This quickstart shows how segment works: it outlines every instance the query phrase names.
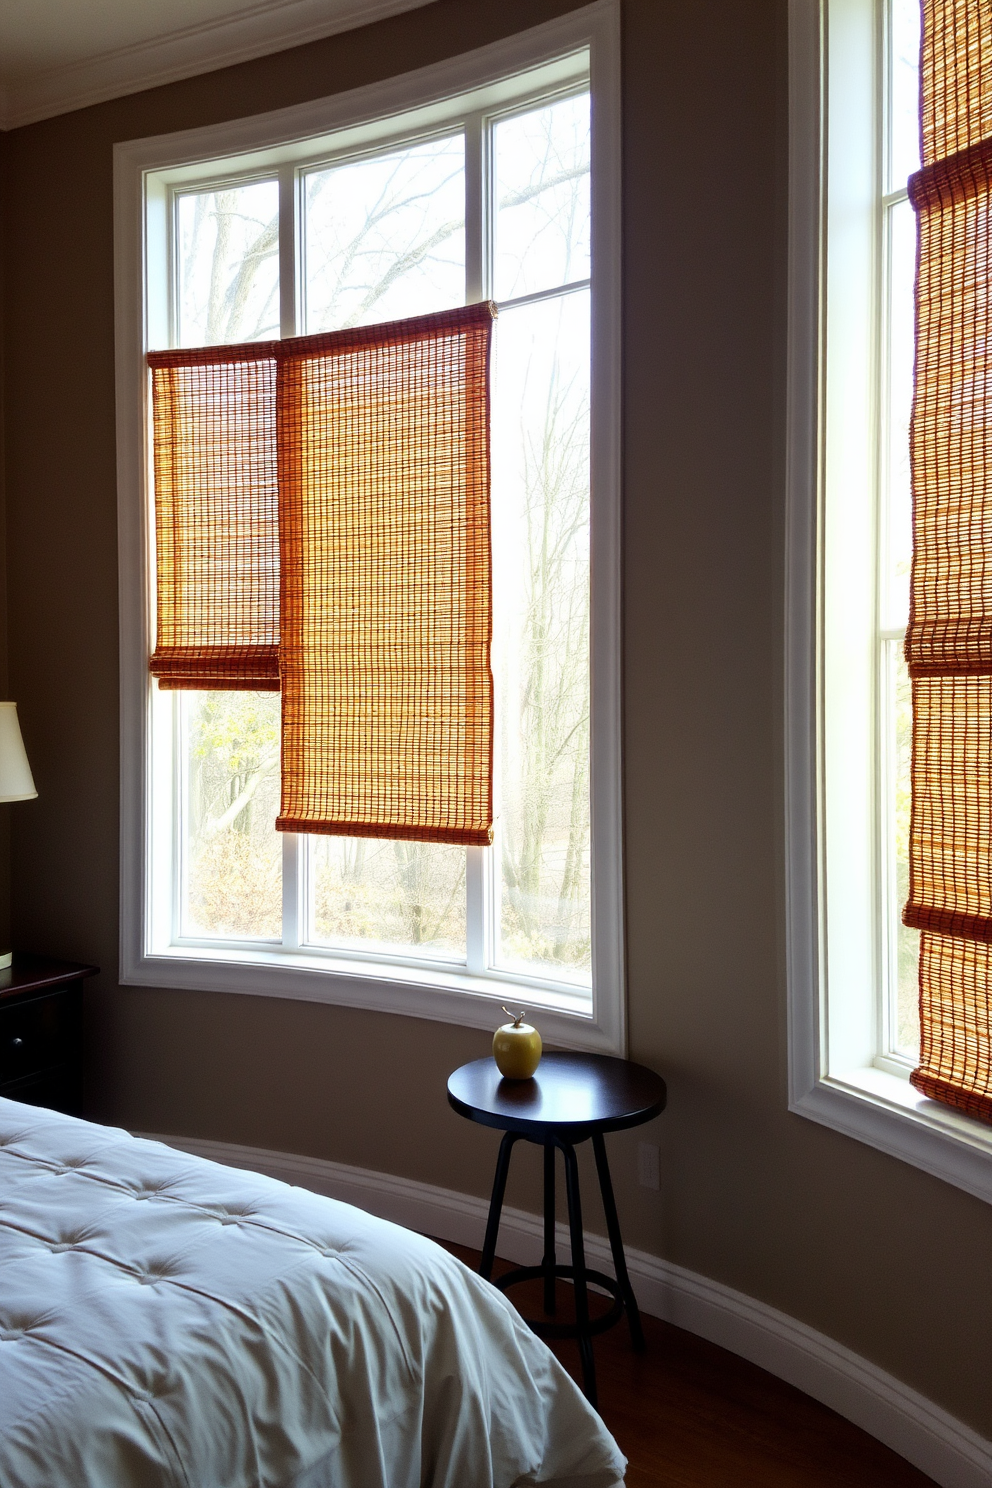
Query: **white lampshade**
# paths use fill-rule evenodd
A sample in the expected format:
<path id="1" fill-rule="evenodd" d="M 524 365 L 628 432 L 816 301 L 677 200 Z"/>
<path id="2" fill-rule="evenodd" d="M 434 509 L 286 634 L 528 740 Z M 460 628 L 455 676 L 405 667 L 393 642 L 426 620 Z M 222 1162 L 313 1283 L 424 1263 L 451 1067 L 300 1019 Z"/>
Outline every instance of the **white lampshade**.
<path id="1" fill-rule="evenodd" d="M 21 736 L 15 702 L 0 702 L 0 802 L 24 800 L 34 798 L 37 794 Z"/>

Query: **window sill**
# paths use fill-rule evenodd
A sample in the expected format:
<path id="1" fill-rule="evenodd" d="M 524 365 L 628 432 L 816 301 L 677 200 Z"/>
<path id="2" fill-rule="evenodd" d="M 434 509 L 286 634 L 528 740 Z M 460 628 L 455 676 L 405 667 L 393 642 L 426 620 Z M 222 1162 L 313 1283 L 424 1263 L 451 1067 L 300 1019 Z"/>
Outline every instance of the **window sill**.
<path id="1" fill-rule="evenodd" d="M 624 1054 L 618 1031 L 610 1028 L 606 1017 L 597 1017 L 596 1001 L 567 990 L 532 986 L 524 980 L 475 978 L 461 970 L 413 968 L 390 963 L 358 962 L 315 953 L 250 948 L 173 945 L 122 964 L 121 982 L 125 985 L 223 992 L 310 1001 L 427 1019 L 492 1032 L 505 1018 L 501 1004 L 513 1002 L 533 1012 L 545 1042 L 556 1047 Z"/>
<path id="2" fill-rule="evenodd" d="M 992 1127 L 920 1095 L 904 1077 L 876 1067 L 863 1067 L 821 1079 L 808 1092 L 789 1103 L 792 1111 L 841 1132 L 911 1164 L 988 1202 L 992 1202 Z"/>

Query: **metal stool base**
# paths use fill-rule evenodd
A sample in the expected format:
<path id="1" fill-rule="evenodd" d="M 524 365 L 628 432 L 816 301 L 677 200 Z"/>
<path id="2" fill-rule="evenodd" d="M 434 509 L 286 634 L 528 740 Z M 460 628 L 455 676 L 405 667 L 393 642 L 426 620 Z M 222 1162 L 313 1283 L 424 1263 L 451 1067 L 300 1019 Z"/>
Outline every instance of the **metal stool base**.
<path id="1" fill-rule="evenodd" d="M 616 1324 L 623 1315 L 625 1303 L 619 1284 L 616 1280 L 596 1270 L 586 1269 L 584 1275 L 587 1284 L 596 1286 L 607 1292 L 613 1299 L 611 1306 L 604 1314 L 588 1321 L 582 1332 L 593 1335 L 603 1332 Z M 524 1321 L 539 1336 L 557 1338 L 579 1338 L 581 1334 L 578 1323 L 560 1323 L 541 1318 L 535 1319 L 524 1317 Z M 531 1280 L 542 1279 L 546 1281 L 549 1271 L 543 1266 L 517 1267 L 493 1279 L 493 1284 L 501 1290 Z M 551 1277 L 574 1281 L 575 1267 L 555 1264 Z"/>
<path id="2" fill-rule="evenodd" d="M 553 1129 L 543 1139 L 507 1129 L 501 1141 L 480 1268 L 481 1275 L 491 1281 L 504 1194 L 512 1148 L 519 1139 L 544 1146 L 544 1256 L 541 1266 L 515 1268 L 494 1281 L 501 1290 L 526 1280 L 544 1279 L 544 1319 L 524 1319 L 540 1337 L 576 1339 L 579 1345 L 584 1393 L 594 1408 L 597 1403 L 595 1367 L 591 1338 L 617 1323 L 626 1313 L 633 1349 L 640 1351 L 645 1345 L 640 1316 L 627 1271 L 602 1132 L 591 1133 L 616 1279 L 586 1268 L 585 1261 L 578 1170 L 574 1140 Z M 572 1265 L 558 1266 L 555 1253 L 556 1235 L 554 1149 L 561 1150 L 564 1160 Z M 558 1276 L 572 1281 L 575 1291 L 575 1323 L 558 1323 L 547 1320 L 555 1310 L 555 1280 Z M 608 1312 L 595 1320 L 589 1318 L 587 1285 L 590 1281 L 604 1289 L 614 1300 Z"/>

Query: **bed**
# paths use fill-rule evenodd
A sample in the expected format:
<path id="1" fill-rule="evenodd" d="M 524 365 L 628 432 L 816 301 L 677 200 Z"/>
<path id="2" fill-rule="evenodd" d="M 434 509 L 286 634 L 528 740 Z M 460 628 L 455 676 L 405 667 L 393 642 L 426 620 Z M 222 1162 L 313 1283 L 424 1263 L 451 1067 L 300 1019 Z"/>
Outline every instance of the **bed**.
<path id="1" fill-rule="evenodd" d="M 540 1483 L 562 1488 L 612 1488 L 623 1481 L 624 1458 L 602 1423 L 542 1342 L 533 1336 L 501 1294 L 432 1242 L 342 1203 L 54 1112 L 0 1099 L 0 1482 L 7 1488 L 410 1488 L 499 1488 Z"/>

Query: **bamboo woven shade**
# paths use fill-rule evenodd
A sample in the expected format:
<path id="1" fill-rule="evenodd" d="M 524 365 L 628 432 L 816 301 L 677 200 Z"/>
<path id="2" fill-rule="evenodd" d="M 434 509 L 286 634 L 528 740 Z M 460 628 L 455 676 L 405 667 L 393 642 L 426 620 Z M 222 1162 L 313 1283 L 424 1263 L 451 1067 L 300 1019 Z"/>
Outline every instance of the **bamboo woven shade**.
<path id="1" fill-rule="evenodd" d="M 992 949 L 986 942 L 923 933 L 920 944 L 920 976 L 924 993 L 922 1002 L 920 1066 L 912 1075 L 913 1085 L 924 1094 L 982 1118 L 992 1121 L 992 998 L 990 992 Z"/>
<path id="2" fill-rule="evenodd" d="M 949 158 L 992 135 L 992 36 L 988 0 L 923 0 L 923 41 L 920 58 L 922 159 L 924 167 Z"/>
<path id="3" fill-rule="evenodd" d="M 489 359 L 494 306 L 485 304 L 416 319 L 315 337 L 150 354 L 156 502 L 157 644 L 149 666 L 163 688 L 282 689 L 282 808 L 277 829 L 485 845 L 492 836 L 492 716 L 489 428 Z"/>
<path id="4" fill-rule="evenodd" d="M 910 834 L 910 893 L 903 920 L 921 929 L 920 978 L 921 1056 L 912 1083 L 925 1094 L 976 1115 L 992 1119 L 989 980 L 992 933 L 992 436 L 990 430 L 992 303 L 990 240 L 992 205 L 992 26 L 988 0 L 924 0 L 921 87 L 923 165 L 908 189 L 919 223 L 915 388 L 910 440 L 913 477 L 914 551 L 906 656 L 913 683 L 912 808 Z"/>
<path id="5" fill-rule="evenodd" d="M 907 657 L 914 675 L 984 672 L 992 660 L 992 553 L 987 544 L 992 528 L 992 430 L 987 423 L 988 388 L 992 365 L 985 334 L 990 324 L 989 224 L 992 141 L 980 148 L 920 172 L 911 182 L 911 198 L 918 213 L 920 241 L 918 281 L 917 368 L 911 443 L 914 484 L 914 558 Z"/>
<path id="6" fill-rule="evenodd" d="M 914 743 L 912 766 L 913 798 L 909 897 L 903 921 L 917 928 L 992 942 L 992 793 L 990 789 L 990 759 L 992 755 L 992 676 L 922 676 L 913 679 Z"/>
<path id="7" fill-rule="evenodd" d="M 157 643 L 150 665 L 161 687 L 215 689 L 279 689 L 279 562 L 276 417 L 276 365 L 271 343 L 259 344 L 151 354 L 157 580 Z"/>
<path id="8" fill-rule="evenodd" d="M 468 844 L 488 844 L 492 828 L 492 716 L 489 470 L 489 354 L 494 308 L 485 304 L 422 318 L 280 343 L 278 384 L 282 626 L 282 804 L 277 826 L 282 830 Z"/>

